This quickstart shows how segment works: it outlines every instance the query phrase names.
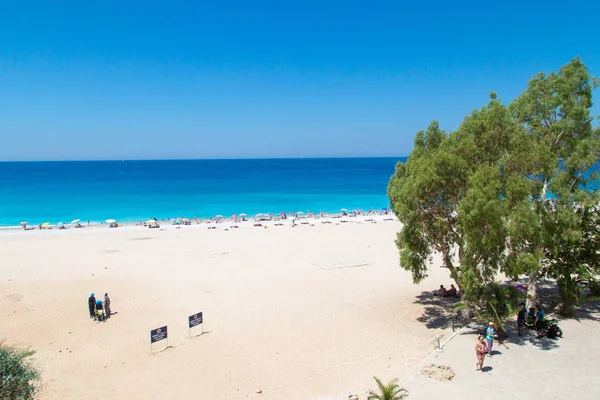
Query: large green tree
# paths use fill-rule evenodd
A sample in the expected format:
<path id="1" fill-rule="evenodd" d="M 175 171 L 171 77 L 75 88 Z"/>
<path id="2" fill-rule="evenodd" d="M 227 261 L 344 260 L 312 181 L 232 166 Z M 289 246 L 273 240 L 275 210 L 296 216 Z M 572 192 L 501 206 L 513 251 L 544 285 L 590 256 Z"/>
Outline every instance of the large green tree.
<path id="1" fill-rule="evenodd" d="M 434 121 L 427 130 L 416 133 L 413 151 L 405 163 L 399 162 L 388 186 L 388 194 L 393 210 L 403 225 L 396 240 L 400 255 L 400 266 L 412 272 L 414 282 L 418 282 L 427 276 L 429 260 L 434 253 L 440 254 L 452 277 L 466 295 L 481 293 L 481 288 L 492 282 L 499 270 L 514 277 L 525 273 L 529 275 L 529 300 L 535 302 L 537 280 L 548 247 L 561 237 L 555 230 L 550 235 L 548 228 L 549 224 L 567 227 L 574 210 L 573 204 L 588 205 L 598 201 L 588 185 L 597 177 L 587 172 L 599 158 L 600 131 L 592 129 L 590 112 L 592 91 L 596 83 L 580 60 L 574 59 L 557 73 L 536 75 L 529 83 L 528 88 L 507 108 L 493 94 L 488 104 L 466 117 L 457 131 L 447 134 Z"/>
<path id="2" fill-rule="evenodd" d="M 510 271 L 513 275 L 524 273 L 529 275 L 528 300 L 530 304 L 534 304 L 539 273 L 549 249 L 553 248 L 568 237 L 575 210 L 574 205 L 588 207 L 598 202 L 597 191 L 590 187 L 598 177 L 589 171 L 600 158 L 600 130 L 592 128 L 592 92 L 599 82 L 588 73 L 586 66 L 576 57 L 556 73 L 536 75 L 529 83 L 527 89 L 511 103 L 510 109 L 515 119 L 523 126 L 527 133 L 523 140 L 526 146 L 520 146 L 512 156 L 511 171 L 520 188 L 509 194 L 513 205 L 508 216 L 511 260 Z M 554 227 L 550 232 L 548 226 Z"/>
<path id="3" fill-rule="evenodd" d="M 396 242 L 400 252 L 400 266 L 412 272 L 415 284 L 426 277 L 430 258 L 435 253 L 440 254 L 444 264 L 461 290 L 465 284 L 470 286 L 491 281 L 500 263 L 504 262 L 505 236 L 503 221 L 505 209 L 501 196 L 506 185 L 506 180 L 498 167 L 498 162 L 503 162 L 514 142 L 513 137 L 520 131 L 507 109 L 492 93 L 490 102 L 480 110 L 473 111 L 463 122 L 458 130 L 448 135 L 434 121 L 426 131 L 417 132 L 414 144 L 414 149 L 404 164 L 399 162 L 387 188 L 392 207 L 402 224 Z"/>

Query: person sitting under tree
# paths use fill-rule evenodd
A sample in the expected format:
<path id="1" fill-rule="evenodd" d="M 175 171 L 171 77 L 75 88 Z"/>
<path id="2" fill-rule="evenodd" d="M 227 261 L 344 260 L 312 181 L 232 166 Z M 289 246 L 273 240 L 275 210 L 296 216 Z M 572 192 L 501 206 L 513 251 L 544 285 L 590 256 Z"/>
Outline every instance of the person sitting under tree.
<path id="1" fill-rule="evenodd" d="M 436 291 L 433 292 L 433 294 L 434 296 L 445 297 L 448 295 L 447 289 L 442 285 L 440 285 L 440 289 Z"/>

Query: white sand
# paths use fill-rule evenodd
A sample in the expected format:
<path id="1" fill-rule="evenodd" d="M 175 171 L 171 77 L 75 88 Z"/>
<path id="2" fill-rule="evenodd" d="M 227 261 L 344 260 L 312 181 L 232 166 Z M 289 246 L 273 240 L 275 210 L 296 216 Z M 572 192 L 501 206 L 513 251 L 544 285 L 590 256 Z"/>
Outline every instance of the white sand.
<path id="1" fill-rule="evenodd" d="M 447 272 L 434 263 L 433 276 L 420 285 L 413 285 L 410 274 L 400 268 L 394 240 L 398 222 L 381 221 L 374 223 L 323 224 L 259 228 L 246 225 L 234 230 L 208 230 L 204 225 L 160 230 L 135 227 L 112 229 L 104 228 L 57 231 L 14 232 L 0 236 L 0 335 L 9 344 L 36 349 L 36 361 L 42 367 L 45 387 L 42 399 L 79 399 L 83 398 L 132 399 L 196 398 L 207 399 L 290 399 L 340 398 L 351 391 L 363 397 L 366 389 L 373 386 L 373 375 L 386 379 L 402 376 L 430 352 L 437 332 L 418 321 L 424 306 L 414 303 L 416 294 L 450 283 Z M 106 290 L 111 295 L 114 316 L 105 323 L 94 322 L 88 317 L 87 298 L 91 291 L 101 298 Z M 149 330 L 164 325 L 169 326 L 169 350 L 150 355 Z M 207 335 L 188 338 L 187 316 L 203 310 Z"/>

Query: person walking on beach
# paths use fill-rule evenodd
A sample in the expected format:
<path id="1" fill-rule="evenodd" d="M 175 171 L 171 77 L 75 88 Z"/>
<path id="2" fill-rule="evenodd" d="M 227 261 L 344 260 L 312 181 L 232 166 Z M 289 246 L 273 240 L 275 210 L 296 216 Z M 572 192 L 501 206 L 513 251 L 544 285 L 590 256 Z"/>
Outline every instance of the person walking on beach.
<path id="1" fill-rule="evenodd" d="M 110 299 L 107 292 L 106 294 L 105 292 L 104 299 L 104 309 L 106 317 L 106 318 L 110 318 L 111 313 L 110 304 Z"/>
<path id="2" fill-rule="evenodd" d="M 96 300 L 94 294 L 95 293 L 91 293 L 89 299 L 88 298 L 88 303 L 90 318 L 94 318 L 95 314 L 95 308 Z"/>
<path id="3" fill-rule="evenodd" d="M 477 342 L 475 346 L 477 360 L 476 367 L 476 371 L 478 371 L 482 370 L 484 361 L 485 355 L 487 351 L 487 347 L 483 336 L 479 335 L 477 339 Z"/>
<path id="4" fill-rule="evenodd" d="M 526 321 L 526 315 L 525 304 L 526 303 L 522 302 L 517 316 L 517 331 L 519 336 L 522 336 L 522 331 Z"/>
<path id="5" fill-rule="evenodd" d="M 489 325 L 486 330 L 486 334 L 487 348 L 488 356 L 491 357 L 492 355 L 492 351 L 493 343 L 494 339 L 498 337 L 497 333 L 496 335 L 495 324 L 492 322 L 490 322 Z"/>

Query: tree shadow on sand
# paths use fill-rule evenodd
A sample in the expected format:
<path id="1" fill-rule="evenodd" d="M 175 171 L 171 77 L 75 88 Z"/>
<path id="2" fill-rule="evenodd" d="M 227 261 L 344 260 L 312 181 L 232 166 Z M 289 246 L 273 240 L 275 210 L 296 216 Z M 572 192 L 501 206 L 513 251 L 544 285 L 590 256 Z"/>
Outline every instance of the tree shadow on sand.
<path id="1" fill-rule="evenodd" d="M 520 347 L 529 344 L 541 350 L 551 350 L 560 347 L 560 338 L 551 339 L 545 336 L 537 339 L 537 331 L 534 329 L 523 328 L 522 336 L 519 336 L 515 325 L 507 321 L 505 326 L 507 337 L 498 341 L 498 347 L 509 349 L 512 344 Z"/>
<path id="2" fill-rule="evenodd" d="M 414 304 L 419 304 L 424 306 L 423 313 L 417 320 L 425 324 L 426 327 L 430 329 L 440 329 L 447 328 L 452 325 L 453 311 L 453 305 L 460 301 L 460 299 L 451 297 L 441 297 L 433 296 L 432 292 L 426 291 L 416 297 Z"/>
<path id="3" fill-rule="evenodd" d="M 600 300 L 589 300 L 580 306 L 577 310 L 576 314 L 574 318 L 578 321 L 585 320 L 590 320 L 600 322 Z"/>
<path id="4" fill-rule="evenodd" d="M 513 346 L 521 347 L 529 344 L 542 350 L 551 350 L 560 347 L 560 338 L 554 339 L 546 338 L 548 337 L 537 338 L 535 330 L 523 329 L 523 336 L 518 336 L 515 327 L 509 326 L 505 325 L 507 337 L 502 337 L 494 342 L 494 349 L 492 353 L 494 355 L 501 355 L 503 350 L 510 350 Z M 459 335 L 471 335 L 476 336 L 481 335 L 484 329 L 484 325 L 471 327 L 462 331 Z"/>

